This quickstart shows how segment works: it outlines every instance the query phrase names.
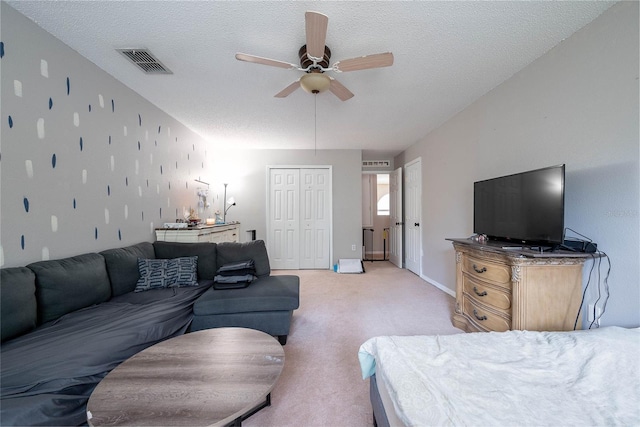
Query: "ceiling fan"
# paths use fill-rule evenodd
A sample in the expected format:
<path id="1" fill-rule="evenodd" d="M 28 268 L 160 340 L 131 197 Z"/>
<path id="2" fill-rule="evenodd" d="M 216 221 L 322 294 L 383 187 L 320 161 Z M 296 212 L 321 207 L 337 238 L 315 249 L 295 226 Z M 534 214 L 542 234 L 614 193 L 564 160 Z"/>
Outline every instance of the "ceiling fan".
<path id="1" fill-rule="evenodd" d="M 283 98 L 291 94 L 299 87 L 310 93 L 316 94 L 328 90 L 344 102 L 355 95 L 338 81 L 324 73 L 329 71 L 336 72 L 346 72 L 390 66 L 393 64 L 393 54 L 390 52 L 374 54 L 335 62 L 330 66 L 331 51 L 325 44 L 328 22 L 328 16 L 308 10 L 305 14 L 306 30 L 306 44 L 301 47 L 299 51 L 300 65 L 241 53 L 235 54 L 236 60 L 306 72 L 302 77 L 275 95 L 275 97 Z"/>

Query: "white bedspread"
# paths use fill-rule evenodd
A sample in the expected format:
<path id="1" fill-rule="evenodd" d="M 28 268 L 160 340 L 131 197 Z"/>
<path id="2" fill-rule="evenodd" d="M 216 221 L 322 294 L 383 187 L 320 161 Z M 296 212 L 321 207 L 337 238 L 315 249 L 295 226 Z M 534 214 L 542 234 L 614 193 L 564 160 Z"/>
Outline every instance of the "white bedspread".
<path id="1" fill-rule="evenodd" d="M 472 333 L 444 336 L 375 337 L 365 342 L 360 349 L 359 356 L 364 379 L 375 373 L 379 382 L 383 381 L 394 403 L 397 416 L 408 426 L 456 425 L 493 426 L 569 426 L 640 425 L 640 328 L 630 329 L 609 327 L 588 331 L 562 332 L 541 332 L 511 331 L 500 333 Z"/>

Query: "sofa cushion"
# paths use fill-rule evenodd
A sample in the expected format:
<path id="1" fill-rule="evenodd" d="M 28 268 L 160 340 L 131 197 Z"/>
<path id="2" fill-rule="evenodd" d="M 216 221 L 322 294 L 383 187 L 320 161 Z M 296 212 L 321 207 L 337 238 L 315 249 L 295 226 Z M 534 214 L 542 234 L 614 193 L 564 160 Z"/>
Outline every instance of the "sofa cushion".
<path id="1" fill-rule="evenodd" d="M 26 266 L 36 274 L 36 295 L 38 303 L 38 309 L 39 323 L 44 323 L 58 318 L 73 311 L 106 301 L 111 298 L 111 287 L 103 256 L 96 253 L 90 253 L 58 260 L 42 261 L 30 264 Z"/>
<path id="2" fill-rule="evenodd" d="M 217 269 L 217 248 L 215 243 L 185 243 L 157 241 L 152 244 L 155 250 L 155 258 L 162 259 L 168 259 L 180 257 L 185 257 L 198 256 L 198 278 L 201 280 L 213 280 Z"/>
<path id="3" fill-rule="evenodd" d="M 183 257 L 171 259 L 138 259 L 140 277 L 137 283 L 134 292 L 140 292 L 155 289 L 159 289 L 173 287 L 198 286 L 197 273 L 198 256 L 192 257 Z"/>
<path id="4" fill-rule="evenodd" d="M 287 275 L 279 275 L 260 278 L 244 289 L 231 289 L 223 290 L 209 289 L 194 303 L 194 315 L 201 316 L 221 314 L 296 310 L 299 306 L 299 276 Z"/>
<path id="5" fill-rule="evenodd" d="M 229 242 L 225 242 L 217 244 L 217 264 L 221 266 L 231 263 L 248 260 L 249 259 L 253 260 L 255 264 L 256 274 L 259 277 L 265 277 L 270 275 L 270 267 L 269 260 L 265 244 L 262 239 L 243 243 Z"/>
<path id="6" fill-rule="evenodd" d="M 7 268 L 0 270 L 0 293 L 2 296 L 0 310 L 1 320 L 0 318 L 1 341 L 4 341 L 33 330 L 37 324 L 37 306 L 35 293 L 36 289 L 35 284 L 35 275 L 32 270 L 24 267 L 18 267 L 16 268 Z"/>
<path id="7" fill-rule="evenodd" d="M 107 250 L 100 253 L 105 259 L 106 266 L 111 284 L 112 294 L 114 296 L 122 295 L 133 291 L 139 278 L 138 258 L 148 259 L 152 259 L 156 257 L 153 245 L 149 242 L 142 242 L 131 246 Z"/>

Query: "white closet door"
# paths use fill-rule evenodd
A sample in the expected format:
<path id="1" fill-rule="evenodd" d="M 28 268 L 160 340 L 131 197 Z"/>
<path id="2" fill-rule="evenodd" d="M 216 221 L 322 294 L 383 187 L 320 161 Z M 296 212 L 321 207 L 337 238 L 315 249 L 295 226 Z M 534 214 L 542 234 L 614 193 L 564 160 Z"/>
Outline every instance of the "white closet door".
<path id="1" fill-rule="evenodd" d="M 275 269 L 298 269 L 300 264 L 299 250 L 300 234 L 300 209 L 299 205 L 300 195 L 300 169 L 270 169 L 270 219 L 269 255 L 271 267 Z"/>
<path id="2" fill-rule="evenodd" d="M 300 169 L 301 185 L 301 201 L 300 205 L 301 229 L 300 254 L 300 269 L 330 268 L 329 254 L 330 250 L 330 176 L 328 169 Z"/>

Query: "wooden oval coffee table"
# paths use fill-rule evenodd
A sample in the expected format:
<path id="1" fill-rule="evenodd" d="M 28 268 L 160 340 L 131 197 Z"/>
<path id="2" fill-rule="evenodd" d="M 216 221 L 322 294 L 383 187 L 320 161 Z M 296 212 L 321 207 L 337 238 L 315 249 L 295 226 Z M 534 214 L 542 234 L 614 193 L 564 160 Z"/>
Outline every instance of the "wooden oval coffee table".
<path id="1" fill-rule="evenodd" d="M 87 404 L 87 416 L 89 424 L 93 426 L 123 425 L 154 426 L 172 425 L 177 426 L 208 426 L 241 425 L 241 421 L 270 404 L 270 394 L 283 368 L 285 352 L 276 339 L 260 331 L 241 328 L 217 328 L 190 333 L 161 342 L 144 350 L 122 363 L 107 375 L 94 390 Z"/>

